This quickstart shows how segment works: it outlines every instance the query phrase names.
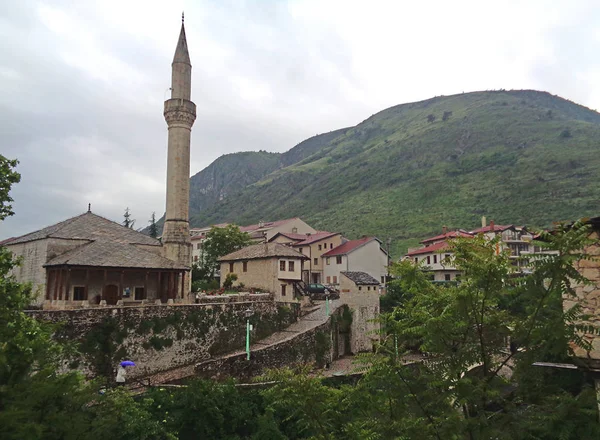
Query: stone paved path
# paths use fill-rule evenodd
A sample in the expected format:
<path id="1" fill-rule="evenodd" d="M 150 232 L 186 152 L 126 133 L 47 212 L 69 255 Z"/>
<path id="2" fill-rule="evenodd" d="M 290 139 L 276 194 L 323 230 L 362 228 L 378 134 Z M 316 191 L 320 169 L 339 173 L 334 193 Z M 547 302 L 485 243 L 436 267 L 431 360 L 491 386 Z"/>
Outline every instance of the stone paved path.
<path id="1" fill-rule="evenodd" d="M 320 306 L 316 310 L 302 317 L 296 322 L 292 324 L 282 331 L 274 333 L 268 337 L 255 342 L 251 342 L 251 351 L 258 350 L 286 341 L 293 338 L 297 335 L 310 330 L 326 322 L 329 318 L 326 314 L 325 301 L 314 301 Z M 329 309 L 331 314 L 344 304 L 339 300 L 331 300 Z M 223 357 L 238 355 L 245 352 L 245 349 L 223 355 Z"/>

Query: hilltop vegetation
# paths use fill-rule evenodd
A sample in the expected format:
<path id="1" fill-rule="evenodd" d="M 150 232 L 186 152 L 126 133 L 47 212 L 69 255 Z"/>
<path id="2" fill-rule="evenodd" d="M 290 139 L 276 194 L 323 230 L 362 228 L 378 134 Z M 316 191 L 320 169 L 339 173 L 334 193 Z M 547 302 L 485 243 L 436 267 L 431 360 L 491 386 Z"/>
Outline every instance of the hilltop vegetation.
<path id="1" fill-rule="evenodd" d="M 559 97 L 536 91 L 493 91 L 462 94 L 395 106 L 376 114 L 354 127 L 331 133 L 295 158 L 291 165 L 270 170 L 254 182 L 234 192 L 230 191 L 223 200 L 197 211 L 192 207 L 192 225 L 201 226 L 224 221 L 243 223 L 300 216 L 317 228 L 344 232 L 350 239 L 366 233 L 393 239 L 393 253 L 398 254 L 428 235 L 438 233 L 443 226 L 469 228 L 478 226 L 482 214 L 499 223 L 514 223 L 543 227 L 557 221 L 596 214 L 600 182 L 594 177 L 600 174 L 600 159 L 598 145 L 600 137 L 600 114 Z"/>

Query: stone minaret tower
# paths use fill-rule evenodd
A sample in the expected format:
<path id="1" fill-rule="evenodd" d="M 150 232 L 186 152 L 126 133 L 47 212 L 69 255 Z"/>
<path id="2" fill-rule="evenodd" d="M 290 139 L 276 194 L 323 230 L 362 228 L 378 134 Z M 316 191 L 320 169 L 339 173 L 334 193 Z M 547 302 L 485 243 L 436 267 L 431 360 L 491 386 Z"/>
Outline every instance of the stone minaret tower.
<path id="1" fill-rule="evenodd" d="M 168 126 L 168 145 L 166 213 L 162 239 L 165 250 L 165 257 L 185 266 L 191 266 L 191 248 L 189 228 L 189 209 L 190 147 L 191 128 L 196 118 L 196 106 L 191 100 L 191 67 L 182 14 L 182 25 L 172 65 L 171 99 L 164 102 L 164 116 Z M 184 284 L 184 298 L 188 295 L 190 284 L 190 276 L 185 277 L 189 279 Z"/>

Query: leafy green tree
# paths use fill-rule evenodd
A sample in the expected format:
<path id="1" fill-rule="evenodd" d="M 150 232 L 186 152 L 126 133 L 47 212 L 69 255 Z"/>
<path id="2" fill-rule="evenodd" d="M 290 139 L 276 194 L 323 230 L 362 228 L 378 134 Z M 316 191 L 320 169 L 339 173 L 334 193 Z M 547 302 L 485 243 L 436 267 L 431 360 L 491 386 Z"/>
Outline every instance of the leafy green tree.
<path id="1" fill-rule="evenodd" d="M 214 278 L 215 273 L 219 268 L 219 264 L 218 259 L 223 256 L 240 249 L 244 248 L 252 243 L 251 237 L 247 233 L 240 231 L 238 226 L 230 224 L 225 227 L 213 227 L 206 235 L 206 237 L 202 244 L 203 253 L 203 257 L 199 263 L 199 266 L 203 267 L 210 278 Z"/>
<path id="2" fill-rule="evenodd" d="M 10 160 L 0 154 L 0 221 L 13 214 L 11 202 L 13 201 L 9 194 L 12 185 L 20 182 L 21 175 L 14 170 L 18 163 L 18 160 Z"/>
<path id="3" fill-rule="evenodd" d="M 154 238 L 158 238 L 158 228 L 156 222 L 155 216 L 155 212 L 152 212 L 151 218 L 149 221 L 150 225 L 149 230 L 149 235 Z"/>
<path id="4" fill-rule="evenodd" d="M 136 220 L 135 219 L 131 219 L 131 216 L 129 208 L 127 207 L 124 213 L 124 219 L 122 223 L 125 227 L 132 229 L 134 225 Z"/>
<path id="5" fill-rule="evenodd" d="M 400 340 L 400 347 L 410 347 L 418 340 L 420 351 L 429 355 L 418 375 L 435 388 L 438 401 L 463 414 L 458 425 L 452 417 L 447 420 L 456 427 L 454 433 L 472 439 L 495 438 L 527 438 L 533 431 L 527 421 L 548 418 L 549 423 L 558 416 L 550 407 L 560 401 L 570 408 L 580 407 L 578 423 L 587 432 L 599 432 L 590 415 L 589 390 L 583 380 L 573 389 L 565 389 L 565 382 L 555 380 L 540 389 L 536 377 L 545 373 L 530 365 L 535 361 L 554 361 L 567 358 L 571 343 L 586 344 L 578 335 L 576 323 L 583 319 L 578 308 L 562 313 L 562 298 L 573 294 L 572 283 L 585 281 L 573 267 L 574 260 L 588 257 L 580 252 L 588 242 L 589 231 L 583 224 L 577 223 L 569 228 L 560 228 L 555 234 L 544 234 L 549 248 L 558 251 L 558 255 L 546 255 L 533 260 L 533 274 L 517 277 L 508 252 L 496 252 L 496 240 L 488 241 L 482 237 L 455 240 L 452 245 L 456 267 L 464 273 L 459 285 L 442 287 L 428 282 L 420 268 L 408 262 L 395 264 L 391 271 L 402 280 L 402 289 L 413 296 L 411 301 L 393 311 L 393 335 Z M 435 420 L 447 410 L 427 411 L 427 416 Z M 447 432 L 447 422 L 441 417 L 436 429 Z M 507 422 L 518 424 L 516 431 L 507 436 Z M 388 337 L 383 348 L 393 354 L 392 338 Z M 542 438 L 557 438 L 557 432 L 548 430 Z M 581 399 L 572 399 L 570 392 L 581 394 Z M 421 400 L 427 402 L 427 396 L 423 395 Z"/>

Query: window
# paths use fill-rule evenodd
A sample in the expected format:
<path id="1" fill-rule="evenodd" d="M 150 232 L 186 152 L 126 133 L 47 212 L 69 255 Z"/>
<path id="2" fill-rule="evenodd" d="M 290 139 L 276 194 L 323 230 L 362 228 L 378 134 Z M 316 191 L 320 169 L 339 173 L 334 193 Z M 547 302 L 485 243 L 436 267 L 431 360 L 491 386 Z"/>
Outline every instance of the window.
<path id="1" fill-rule="evenodd" d="M 234 264 L 235 263 L 231 262 L 229 264 L 229 272 L 232 273 L 234 272 Z"/>
<path id="2" fill-rule="evenodd" d="M 299 249 L 299 253 L 303 254 L 301 253 L 303 253 L 303 249 L 301 246 Z"/>
<path id="3" fill-rule="evenodd" d="M 194 262 L 197 262 L 198 260 L 198 256 L 196 256 L 198 255 L 194 256 Z"/>
<path id="4" fill-rule="evenodd" d="M 298 232 L 298 231 L 297 227 L 293 227 L 295 228 L 292 228 L 292 233 L 294 233 L 294 234 Z"/>
<path id="5" fill-rule="evenodd" d="M 418 263 L 418 257 L 415 257 L 415 263 Z"/>
<path id="6" fill-rule="evenodd" d="M 427 256 L 427 263 L 429 266 L 430 262 L 430 256 Z"/>
<path id="7" fill-rule="evenodd" d="M 370 291 L 370 286 L 367 286 L 367 290 Z"/>
<path id="8" fill-rule="evenodd" d="M 318 258 L 314 258 L 314 265 L 317 266 L 318 266 Z"/>
<path id="9" fill-rule="evenodd" d="M 337 284 L 337 276 L 333 276 L 333 284 Z"/>
<path id="10" fill-rule="evenodd" d="M 243 264 L 243 272 L 247 272 L 247 266 L 248 262 L 246 261 L 244 261 Z"/>
<path id="11" fill-rule="evenodd" d="M 201 249 L 201 243 L 197 243 L 196 248 L 197 249 Z"/>
<path id="12" fill-rule="evenodd" d="M 449 274 L 445 274 L 445 281 L 450 281 L 451 279 L 451 275 Z"/>
<path id="13" fill-rule="evenodd" d="M 433 255 L 433 263 L 436 264 L 437 262 L 437 255 Z"/>
<path id="14" fill-rule="evenodd" d="M 326 248 L 327 250 L 327 243 L 325 243 L 323 245 L 325 250 Z"/>
<path id="15" fill-rule="evenodd" d="M 295 264 L 294 266 L 294 261 L 288 261 L 288 269 L 290 272 L 294 272 L 295 269 L 294 268 Z"/>
<path id="16" fill-rule="evenodd" d="M 318 246 L 318 250 L 322 250 L 322 246 L 320 243 Z"/>
<path id="17" fill-rule="evenodd" d="M 330 249 L 333 249 L 333 243 L 330 243 Z"/>
<path id="18" fill-rule="evenodd" d="M 385 283 L 385 277 L 383 276 L 381 276 L 381 282 L 382 284 Z"/>
<path id="19" fill-rule="evenodd" d="M 88 299 L 85 296 L 85 287 L 83 286 L 74 286 L 73 289 L 73 301 L 83 301 Z"/>
<path id="20" fill-rule="evenodd" d="M 336 256 L 336 264 L 342 264 L 342 256 Z"/>
<path id="21" fill-rule="evenodd" d="M 134 290 L 134 299 L 137 300 L 141 300 L 146 299 L 144 287 L 135 287 Z"/>
<path id="22" fill-rule="evenodd" d="M 332 277 L 328 276 L 326 278 L 326 283 L 329 284 L 330 284 L 331 280 L 331 278 Z"/>
<path id="23" fill-rule="evenodd" d="M 286 289 L 287 285 L 283 284 L 281 286 L 281 296 L 286 296 Z"/>
<path id="24" fill-rule="evenodd" d="M 330 258 L 328 257 L 326 257 L 326 264 L 329 265 L 330 265 Z"/>
<path id="25" fill-rule="evenodd" d="M 286 270 L 286 266 L 285 261 L 280 261 L 280 268 L 279 266 L 280 271 L 284 271 Z"/>
<path id="26" fill-rule="evenodd" d="M 362 286 L 358 286 L 358 289 L 359 291 L 362 290 Z"/>

